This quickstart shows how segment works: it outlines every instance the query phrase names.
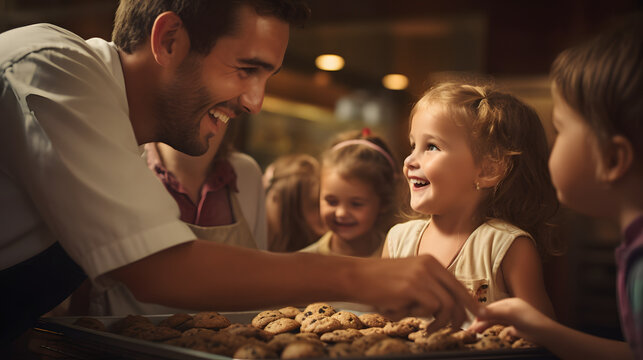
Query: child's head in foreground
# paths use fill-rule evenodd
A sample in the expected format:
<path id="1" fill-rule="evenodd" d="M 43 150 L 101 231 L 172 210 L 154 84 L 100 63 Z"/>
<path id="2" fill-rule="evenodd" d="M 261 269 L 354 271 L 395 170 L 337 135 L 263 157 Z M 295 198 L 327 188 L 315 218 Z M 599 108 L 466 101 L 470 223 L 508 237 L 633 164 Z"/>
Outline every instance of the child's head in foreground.
<path id="1" fill-rule="evenodd" d="M 553 122 L 558 133 L 549 162 L 553 182 L 562 203 L 578 211 L 595 216 L 619 216 L 619 208 L 623 202 L 641 202 L 643 178 L 643 67 L 643 17 L 638 13 L 618 26 L 581 45 L 569 49 L 561 53 L 552 65 L 551 74 L 554 103 Z M 615 191 L 621 191 L 620 197 Z"/>
<path id="2" fill-rule="evenodd" d="M 411 154 L 404 161 L 404 173 L 408 180 L 411 194 L 410 204 L 414 211 L 431 216 L 458 216 L 469 213 L 479 224 L 491 218 L 501 219 L 530 232 L 544 252 L 552 252 L 553 246 L 548 222 L 557 211 L 558 205 L 547 167 L 548 147 L 543 127 L 537 114 L 533 109 L 511 95 L 500 92 L 488 85 L 471 85 L 460 82 L 443 82 L 429 89 L 415 105 L 411 112 L 410 135 Z"/>

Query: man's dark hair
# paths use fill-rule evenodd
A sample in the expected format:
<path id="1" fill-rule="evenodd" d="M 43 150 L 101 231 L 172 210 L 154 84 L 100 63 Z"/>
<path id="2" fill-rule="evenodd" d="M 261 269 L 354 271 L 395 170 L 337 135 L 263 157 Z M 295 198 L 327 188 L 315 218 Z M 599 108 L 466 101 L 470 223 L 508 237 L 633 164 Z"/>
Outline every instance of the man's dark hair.
<path id="1" fill-rule="evenodd" d="M 219 37 L 234 33 L 238 18 L 238 11 L 244 4 L 252 7 L 261 16 L 273 16 L 288 23 L 293 26 L 302 26 L 310 15 L 310 9 L 303 0 L 121 0 L 116 13 L 112 40 L 121 50 L 131 54 L 142 44 L 147 41 L 156 17 L 164 12 L 171 11 L 180 17 L 189 36 L 191 44 L 191 51 L 204 55 L 209 53 Z"/>

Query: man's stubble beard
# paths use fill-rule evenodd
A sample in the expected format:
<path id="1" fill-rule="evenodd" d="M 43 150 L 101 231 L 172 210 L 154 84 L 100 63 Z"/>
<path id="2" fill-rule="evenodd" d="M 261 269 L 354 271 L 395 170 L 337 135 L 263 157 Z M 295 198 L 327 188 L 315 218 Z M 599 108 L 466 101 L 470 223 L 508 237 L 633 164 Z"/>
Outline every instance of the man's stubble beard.
<path id="1" fill-rule="evenodd" d="M 200 140 L 200 125 L 201 119 L 211 104 L 211 97 L 202 82 L 200 74 L 201 62 L 197 55 L 189 55 L 178 68 L 173 82 L 164 88 L 156 90 L 155 103 L 155 115 L 158 120 L 158 129 L 157 138 L 179 151 L 192 156 L 203 155 L 208 149 L 208 143 L 207 139 Z"/>

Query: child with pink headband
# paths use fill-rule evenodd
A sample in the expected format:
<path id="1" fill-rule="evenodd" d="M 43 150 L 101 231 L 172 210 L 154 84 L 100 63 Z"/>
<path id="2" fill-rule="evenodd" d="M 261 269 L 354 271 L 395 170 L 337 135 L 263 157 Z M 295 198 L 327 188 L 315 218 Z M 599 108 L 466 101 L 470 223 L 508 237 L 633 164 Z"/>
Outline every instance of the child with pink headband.
<path id="1" fill-rule="evenodd" d="M 540 255 L 556 251 L 548 223 L 558 210 L 558 201 L 547 170 L 548 147 L 543 127 L 535 111 L 511 95 L 500 92 L 491 87 L 452 82 L 437 84 L 427 91 L 412 109 L 409 135 L 411 154 L 405 159 L 403 172 L 407 180 L 410 191 L 410 205 L 417 219 L 392 227 L 387 236 L 383 257 L 400 258 L 428 254 L 434 257 L 464 285 L 478 302 L 485 304 L 511 296 L 520 297 L 547 315 L 554 316 L 553 308 L 545 289 Z"/>
<path id="2" fill-rule="evenodd" d="M 340 135 L 329 149 L 322 156 L 320 191 L 320 211 L 322 219 L 329 230 L 316 242 L 301 251 L 327 254 L 366 257 L 381 257 L 383 243 L 386 232 L 395 222 L 398 210 L 400 185 L 399 167 L 388 147 L 382 139 L 372 135 L 367 128 L 360 132 L 348 132 Z"/>

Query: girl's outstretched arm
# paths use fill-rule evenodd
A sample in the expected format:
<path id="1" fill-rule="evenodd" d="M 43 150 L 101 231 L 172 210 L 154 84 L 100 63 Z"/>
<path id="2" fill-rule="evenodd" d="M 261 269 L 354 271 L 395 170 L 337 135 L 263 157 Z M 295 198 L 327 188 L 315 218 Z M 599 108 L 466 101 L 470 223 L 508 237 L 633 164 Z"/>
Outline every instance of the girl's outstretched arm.
<path id="1" fill-rule="evenodd" d="M 511 298 L 498 301 L 487 306 L 468 330 L 479 332 L 494 324 L 501 324 L 513 327 L 511 335 L 524 338 L 535 343 L 543 346 L 562 359 L 581 359 L 585 360 L 600 359 L 633 359 L 633 354 L 627 343 L 593 336 L 567 327 L 551 319 L 520 298 Z"/>
<path id="2" fill-rule="evenodd" d="M 520 237 L 515 240 L 507 252 L 502 262 L 501 269 L 505 284 L 509 293 L 511 296 L 521 298 L 549 317 L 555 319 L 555 314 L 550 300 L 547 294 L 544 282 L 541 260 L 537 250 L 531 239 L 524 237 Z"/>

